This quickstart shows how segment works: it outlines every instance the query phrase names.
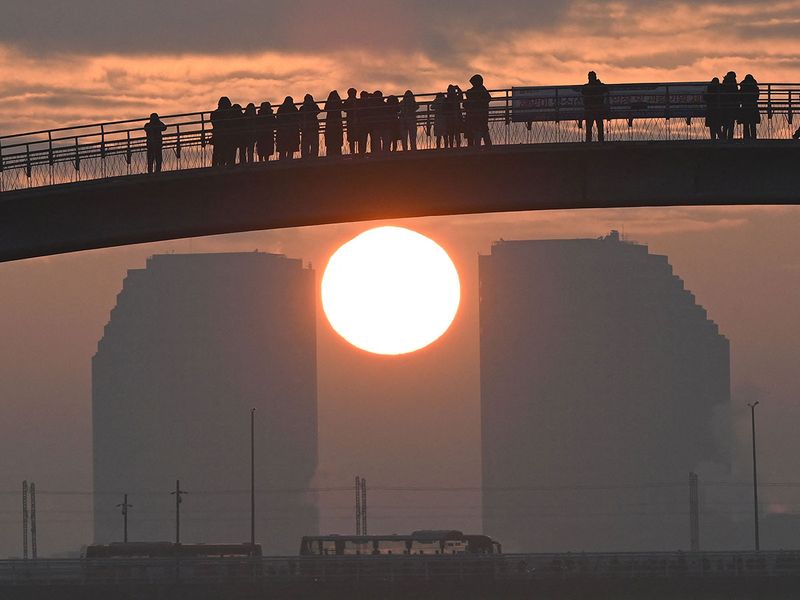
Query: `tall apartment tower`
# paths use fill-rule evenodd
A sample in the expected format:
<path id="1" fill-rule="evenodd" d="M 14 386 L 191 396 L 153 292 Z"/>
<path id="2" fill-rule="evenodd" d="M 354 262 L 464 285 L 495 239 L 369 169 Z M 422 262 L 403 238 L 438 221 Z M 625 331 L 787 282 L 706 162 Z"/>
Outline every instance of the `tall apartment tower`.
<path id="1" fill-rule="evenodd" d="M 616 231 L 601 239 L 502 241 L 493 245 L 490 255 L 480 257 L 480 320 L 483 504 L 484 531 L 504 544 L 507 551 L 608 551 L 676 549 L 689 547 L 688 473 L 721 473 L 730 469 L 724 421 L 730 400 L 729 343 L 673 270 L 666 256 L 651 254 L 646 246 L 621 241 Z"/>
<path id="2" fill-rule="evenodd" d="M 255 407 L 256 540 L 267 553 L 296 554 L 301 536 L 318 532 L 318 515 L 314 499 L 301 491 L 309 487 L 317 465 L 316 301 L 314 271 L 283 255 L 257 253 L 175 254 L 152 256 L 144 269 L 129 270 L 92 364 L 92 384 L 95 542 L 104 543 L 122 540 L 122 519 L 116 506 L 126 492 L 129 498 L 129 541 L 170 541 L 175 539 L 175 496 L 170 494 L 179 478 L 184 495 L 181 507 L 181 542 L 240 543 L 250 540 L 250 410 Z"/>

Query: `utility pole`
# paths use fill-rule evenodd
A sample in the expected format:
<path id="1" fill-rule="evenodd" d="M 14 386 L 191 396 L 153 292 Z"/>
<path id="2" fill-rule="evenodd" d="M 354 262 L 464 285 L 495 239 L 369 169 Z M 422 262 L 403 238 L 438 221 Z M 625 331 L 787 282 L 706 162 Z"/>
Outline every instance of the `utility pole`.
<path id="1" fill-rule="evenodd" d="M 31 556 L 33 560 L 37 559 L 37 540 L 36 517 L 35 487 L 35 483 L 31 482 L 30 487 L 30 513 L 31 535 Z"/>
<path id="2" fill-rule="evenodd" d="M 189 493 L 180 489 L 180 481 L 176 479 L 176 487 L 175 491 L 171 492 L 170 494 L 175 496 L 176 500 L 176 542 L 175 540 L 176 545 L 180 545 L 180 506 L 182 502 L 182 496 Z"/>
<path id="3" fill-rule="evenodd" d="M 368 534 L 367 523 L 367 496 L 366 479 L 362 477 L 361 482 L 361 500 L 362 530 L 362 534 L 366 536 Z"/>
<path id="4" fill-rule="evenodd" d="M 355 506 L 356 528 L 356 536 L 361 536 L 361 525 L 362 521 L 361 516 L 361 480 L 359 476 L 355 476 Z"/>
<path id="5" fill-rule="evenodd" d="M 128 509 L 134 506 L 128 503 L 128 495 L 124 493 L 124 498 L 123 503 L 115 505 L 118 507 L 121 507 L 121 513 L 123 517 L 123 542 L 126 543 L 128 542 Z"/>
<path id="6" fill-rule="evenodd" d="M 250 463 L 250 487 L 251 512 L 250 535 L 250 544 L 255 546 L 255 480 L 254 461 L 255 457 L 254 446 L 254 417 L 256 409 L 252 407 L 250 417 L 251 450 Z"/>
<path id="7" fill-rule="evenodd" d="M 755 550 L 760 551 L 759 530 L 758 488 L 757 477 L 756 433 L 755 426 L 755 407 L 759 404 L 759 400 L 746 405 L 751 409 L 752 448 L 753 464 L 753 487 L 754 509 L 754 532 Z"/>
<path id="8" fill-rule="evenodd" d="M 26 561 L 28 558 L 28 483 L 26 479 L 22 483 L 22 508 L 23 530 L 23 557 Z"/>
<path id="9" fill-rule="evenodd" d="M 699 522 L 699 503 L 698 480 L 697 474 L 693 472 L 689 474 L 689 491 L 690 513 L 690 549 L 693 553 L 699 551 L 700 547 Z"/>

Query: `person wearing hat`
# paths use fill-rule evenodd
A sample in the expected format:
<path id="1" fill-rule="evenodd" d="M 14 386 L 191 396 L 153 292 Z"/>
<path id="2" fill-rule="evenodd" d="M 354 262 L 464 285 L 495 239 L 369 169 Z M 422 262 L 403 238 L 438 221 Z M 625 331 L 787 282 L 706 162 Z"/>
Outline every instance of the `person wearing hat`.
<path id="1" fill-rule="evenodd" d="M 488 125 L 491 96 L 484 85 L 483 78 L 480 74 L 474 74 L 469 81 L 472 86 L 466 92 L 466 99 L 464 103 L 465 113 L 465 128 L 467 136 L 467 145 L 472 146 L 480 146 L 482 142 L 487 147 L 492 145 Z"/>
<path id="2" fill-rule="evenodd" d="M 168 128 L 160 119 L 157 113 L 152 113 L 149 120 L 144 126 L 144 130 L 146 135 L 147 169 L 148 173 L 161 172 L 163 159 L 163 132 Z"/>

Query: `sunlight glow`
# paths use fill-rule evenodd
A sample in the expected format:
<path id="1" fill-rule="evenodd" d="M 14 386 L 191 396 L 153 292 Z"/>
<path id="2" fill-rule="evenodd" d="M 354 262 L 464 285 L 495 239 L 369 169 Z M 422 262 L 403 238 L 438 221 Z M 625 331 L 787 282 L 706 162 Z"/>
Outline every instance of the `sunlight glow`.
<path id="1" fill-rule="evenodd" d="M 373 353 L 391 355 L 409 353 L 429 345 L 446 332 L 455 317 L 460 301 L 460 285 L 457 270 L 445 250 L 430 239 L 406 228 L 387 226 L 368 230 L 342 245 L 331 257 L 322 278 L 321 291 L 323 309 L 333 329 L 354 346 Z"/>

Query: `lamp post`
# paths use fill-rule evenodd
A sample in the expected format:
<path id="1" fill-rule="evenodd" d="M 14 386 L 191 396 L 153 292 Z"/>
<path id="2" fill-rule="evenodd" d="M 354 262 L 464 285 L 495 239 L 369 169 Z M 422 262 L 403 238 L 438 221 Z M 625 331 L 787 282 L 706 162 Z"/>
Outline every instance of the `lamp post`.
<path id="1" fill-rule="evenodd" d="M 757 469 L 756 441 L 755 418 L 755 407 L 759 404 L 758 400 L 753 403 L 746 404 L 751 410 L 752 449 L 753 463 L 753 487 L 754 509 L 754 532 L 755 550 L 760 551 L 759 532 L 759 521 L 758 498 Z"/>
<path id="2" fill-rule="evenodd" d="M 254 417 L 256 409 L 252 408 L 250 413 L 251 419 L 250 418 L 251 448 L 250 467 L 251 487 L 250 491 L 251 509 L 250 545 L 255 545 L 255 486 L 254 463 Z"/>
<path id="3" fill-rule="evenodd" d="M 121 513 L 123 517 L 123 543 L 128 543 L 128 510 L 134 506 L 128 503 L 128 494 L 124 494 L 123 503 L 115 505 L 121 508 Z"/>

